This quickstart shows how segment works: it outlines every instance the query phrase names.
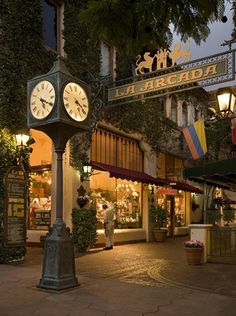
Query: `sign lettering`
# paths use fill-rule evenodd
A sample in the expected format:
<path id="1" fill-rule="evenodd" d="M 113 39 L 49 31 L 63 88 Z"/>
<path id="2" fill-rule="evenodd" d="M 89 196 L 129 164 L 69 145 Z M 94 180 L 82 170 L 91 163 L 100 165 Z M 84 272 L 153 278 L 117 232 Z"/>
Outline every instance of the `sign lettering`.
<path id="1" fill-rule="evenodd" d="M 169 93 L 177 92 L 181 91 L 219 83 L 225 81 L 233 80 L 235 75 L 233 71 L 229 72 L 229 60 L 230 58 L 234 64 L 234 51 L 228 51 L 230 52 L 222 53 L 217 55 L 206 57 L 206 60 L 192 61 L 191 62 L 169 68 L 165 68 L 165 70 L 159 70 L 155 72 L 148 73 L 141 76 L 130 78 L 131 83 L 121 84 L 123 82 L 116 83 L 116 85 L 108 89 L 108 105 L 127 103 L 140 99 L 151 98 Z"/>

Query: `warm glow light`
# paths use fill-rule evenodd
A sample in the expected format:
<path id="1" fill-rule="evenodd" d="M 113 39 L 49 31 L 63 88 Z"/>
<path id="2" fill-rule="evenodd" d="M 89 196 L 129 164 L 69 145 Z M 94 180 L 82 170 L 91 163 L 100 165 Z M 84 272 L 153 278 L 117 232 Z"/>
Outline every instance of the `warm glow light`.
<path id="1" fill-rule="evenodd" d="M 92 166 L 89 164 L 85 165 L 83 165 L 83 173 L 88 174 L 90 175 L 92 170 Z"/>
<path id="2" fill-rule="evenodd" d="M 22 134 L 18 134 L 14 137 L 16 137 L 16 145 L 19 146 L 27 146 L 27 143 L 29 139 L 29 135 Z"/>
<path id="3" fill-rule="evenodd" d="M 224 111 L 228 110 L 228 106 L 230 98 L 230 94 L 225 94 L 227 93 L 220 95 L 218 95 L 218 99 L 219 107 L 220 111 Z"/>
<path id="4" fill-rule="evenodd" d="M 235 103 L 236 99 L 235 95 L 231 89 L 229 89 L 223 88 L 219 90 L 217 94 L 217 98 L 220 115 L 225 118 L 229 117 L 227 116 L 232 116 L 232 114 L 234 114 L 235 107 Z"/>

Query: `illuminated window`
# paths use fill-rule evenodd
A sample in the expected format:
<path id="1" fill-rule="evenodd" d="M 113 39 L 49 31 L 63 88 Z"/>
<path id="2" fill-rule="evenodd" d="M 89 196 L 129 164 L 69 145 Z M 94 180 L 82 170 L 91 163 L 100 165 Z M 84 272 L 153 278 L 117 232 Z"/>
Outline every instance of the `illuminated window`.
<path id="1" fill-rule="evenodd" d="M 97 228 L 102 230 L 104 226 L 103 215 L 104 210 L 102 209 L 102 205 L 105 201 L 111 204 L 115 209 L 115 228 L 121 229 L 132 228 L 138 228 L 142 227 L 142 211 L 141 213 L 142 205 L 142 198 L 141 200 L 142 192 L 142 185 L 134 181 L 123 180 L 121 179 L 111 178 L 108 172 L 99 172 L 99 170 L 94 170 L 94 175 L 91 177 L 90 182 L 91 195 L 93 196 L 94 201 L 94 205 L 96 205 L 97 215 Z"/>
<path id="2" fill-rule="evenodd" d="M 51 165 L 43 165 L 31 167 L 32 172 L 30 175 L 31 180 L 30 191 L 30 203 L 28 221 L 28 228 L 32 230 L 48 230 L 51 224 Z"/>

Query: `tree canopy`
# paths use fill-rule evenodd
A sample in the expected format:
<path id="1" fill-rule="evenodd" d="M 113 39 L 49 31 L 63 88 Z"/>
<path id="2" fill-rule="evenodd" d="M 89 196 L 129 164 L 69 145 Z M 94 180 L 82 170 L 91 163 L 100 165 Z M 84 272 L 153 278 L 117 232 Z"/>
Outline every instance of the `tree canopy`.
<path id="1" fill-rule="evenodd" d="M 93 35 L 98 36 L 103 40 L 123 51 L 123 54 L 128 57 L 136 57 L 144 48 L 152 49 L 160 47 L 166 47 L 170 45 L 173 37 L 173 32 L 180 34 L 183 41 L 190 37 L 194 39 L 198 44 L 206 39 L 210 32 L 209 23 L 222 18 L 224 11 L 224 0 L 162 0 L 148 0 L 144 1 L 140 0 L 89 0 L 79 15 L 80 20 L 89 25 Z"/>

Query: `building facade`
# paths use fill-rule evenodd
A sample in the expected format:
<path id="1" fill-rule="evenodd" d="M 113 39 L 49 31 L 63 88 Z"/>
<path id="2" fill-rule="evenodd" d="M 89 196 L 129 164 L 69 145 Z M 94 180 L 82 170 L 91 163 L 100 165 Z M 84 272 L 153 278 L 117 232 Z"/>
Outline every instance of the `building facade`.
<path id="1" fill-rule="evenodd" d="M 70 143 L 67 144 L 63 165 L 64 171 L 64 219 L 67 225 L 71 228 L 71 213 L 73 208 L 77 207 L 78 189 L 82 185 L 91 198 L 95 200 L 98 223 L 98 243 L 103 243 L 103 217 L 101 205 L 104 199 L 112 203 L 116 208 L 115 231 L 115 242 L 148 241 L 152 240 L 152 226 L 149 219 L 149 207 L 151 202 L 163 205 L 168 213 L 168 219 L 166 223 L 170 236 L 188 233 L 188 223 L 201 221 L 200 200 L 201 189 L 182 179 L 182 170 L 188 163 L 189 157 L 186 146 L 183 142 L 182 128 L 192 123 L 203 114 L 207 96 L 202 89 L 196 89 L 193 93 L 189 92 L 187 97 L 174 94 L 167 96 L 161 99 L 163 116 L 173 123 L 169 126 L 172 131 L 171 136 L 162 147 L 159 153 L 154 153 L 149 144 L 145 142 L 140 134 L 128 133 L 118 129 L 106 122 L 100 122 L 92 135 L 92 142 L 87 154 L 93 167 L 93 172 L 88 181 L 82 181 L 81 174 L 71 166 L 70 149 Z M 55 158 L 51 141 L 46 135 L 35 130 L 31 130 L 32 137 L 36 140 L 30 159 L 32 170 L 31 176 L 30 203 L 28 218 L 28 243 L 40 243 L 40 236 L 45 235 L 49 227 L 55 220 L 55 185 L 56 181 L 55 168 Z M 64 50 L 66 43 L 63 36 L 64 27 L 63 20 L 66 8 L 61 1 L 42 1 L 43 37 L 46 49 L 51 49 L 66 57 Z M 116 50 L 105 43 L 100 43 L 100 74 L 112 80 L 116 79 Z M 192 212 L 192 205 L 193 199 L 198 207 L 196 211 Z"/>

